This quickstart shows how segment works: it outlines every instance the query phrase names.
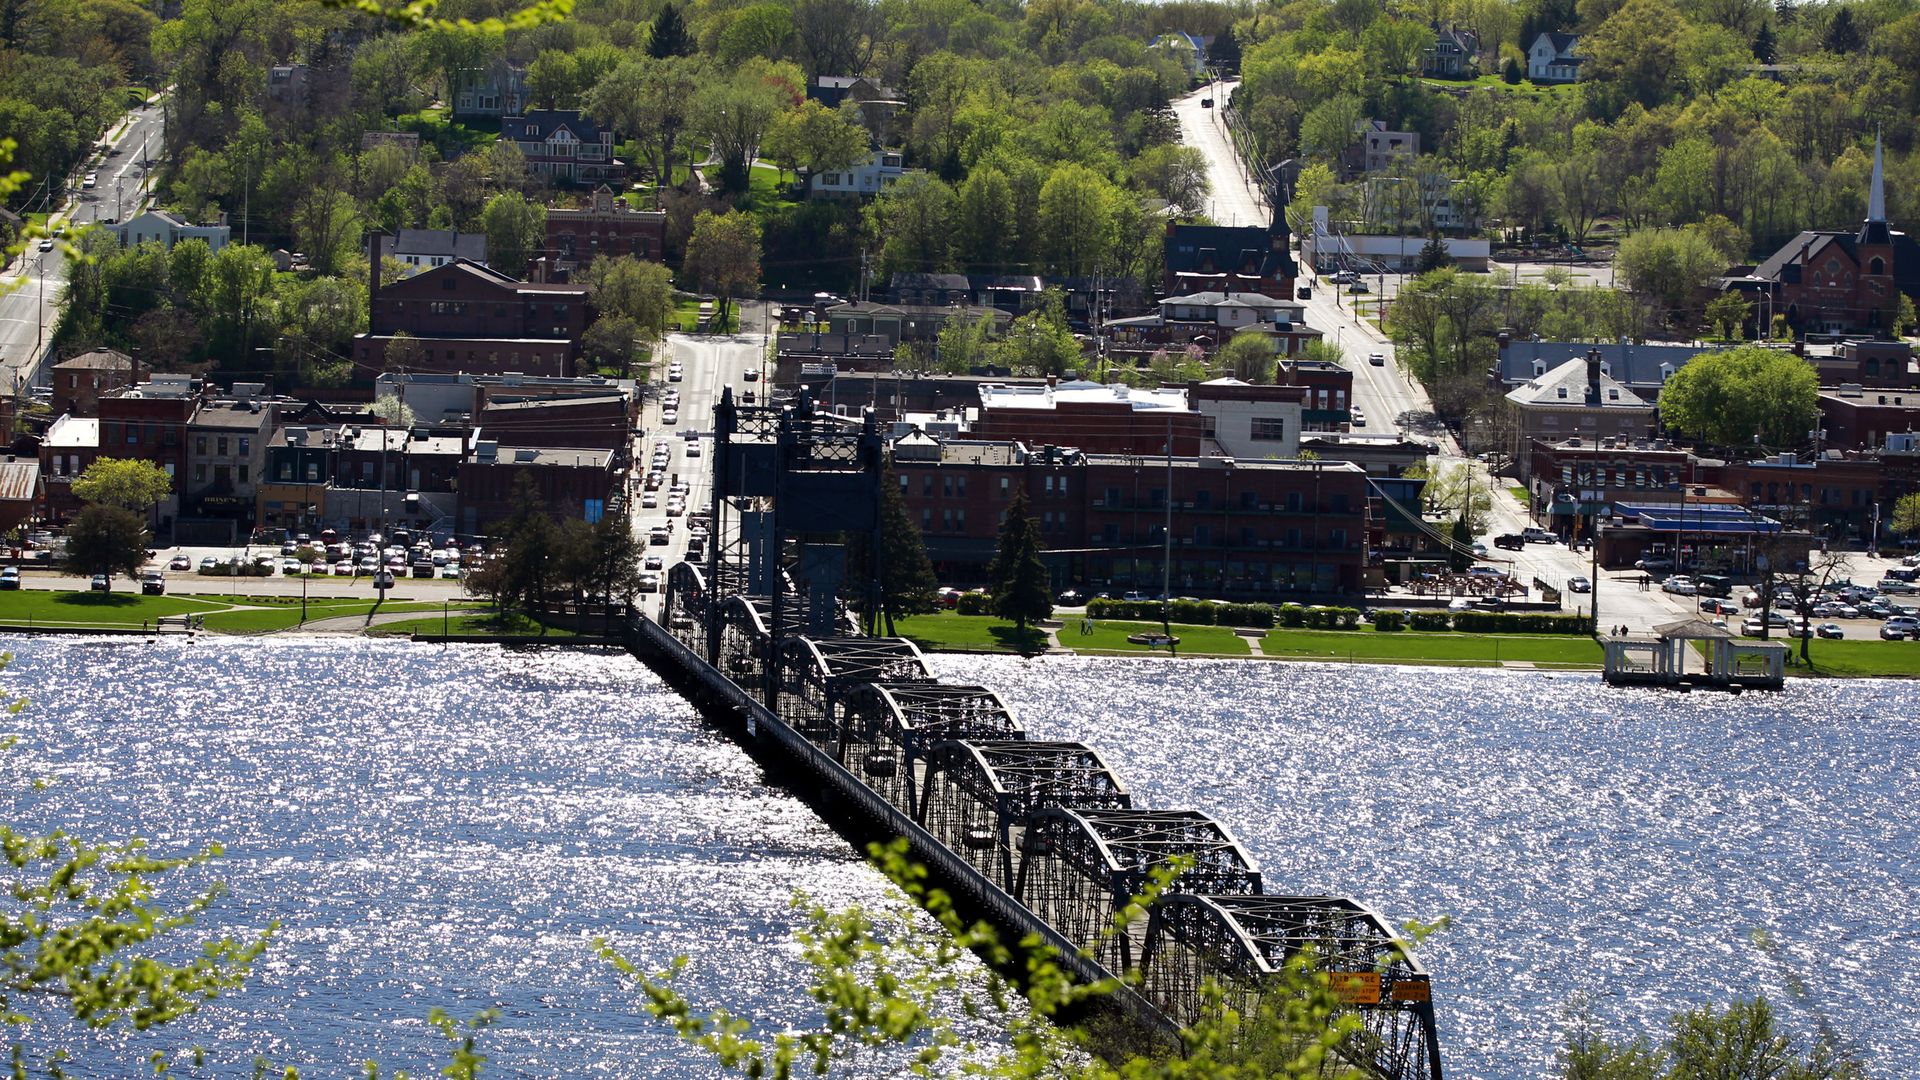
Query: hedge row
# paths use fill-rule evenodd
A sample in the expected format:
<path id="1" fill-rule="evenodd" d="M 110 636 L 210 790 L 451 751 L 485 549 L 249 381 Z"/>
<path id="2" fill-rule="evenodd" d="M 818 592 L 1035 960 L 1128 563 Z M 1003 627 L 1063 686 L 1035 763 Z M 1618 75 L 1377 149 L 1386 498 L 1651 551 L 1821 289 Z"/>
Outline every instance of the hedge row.
<path id="1" fill-rule="evenodd" d="M 277 567 L 270 563 L 240 563 L 226 562 L 210 567 L 202 567 L 197 570 L 198 575 L 207 576 L 273 577 L 278 573 Z"/>
<path id="2" fill-rule="evenodd" d="M 989 593 L 964 592 L 959 596 L 956 606 L 957 613 L 961 615 L 973 616 L 993 614 L 993 599 Z"/>
<path id="3" fill-rule="evenodd" d="M 1173 600 L 1168 608 L 1168 621 L 1190 625 L 1214 625 L 1238 627 L 1267 628 L 1275 626 L 1275 610 L 1270 604 L 1218 603 L 1193 600 Z M 1163 607 L 1159 601 L 1127 601 L 1096 598 L 1088 602 L 1088 616 L 1095 618 L 1124 620 L 1159 621 Z"/>
<path id="4" fill-rule="evenodd" d="M 1594 620 L 1589 616 L 1501 612 L 1468 611 L 1452 614 L 1452 625 L 1454 630 L 1470 633 L 1523 633 L 1591 636 L 1594 631 Z"/>
<path id="5" fill-rule="evenodd" d="M 1592 635 L 1594 621 L 1588 616 L 1474 611 L 1452 613 L 1442 610 L 1414 610 L 1380 609 L 1369 616 L 1375 630 L 1389 632 L 1407 630 L 1430 632 L 1511 633 Z M 1266 628 L 1355 629 L 1363 613 L 1353 607 L 1213 603 L 1205 601 L 1174 600 L 1168 608 L 1169 621 L 1183 624 Z M 1158 621 L 1161 616 L 1161 602 L 1093 599 L 1088 605 L 1088 616 L 1099 619 Z M 984 605 L 972 612 L 964 595 L 959 609 L 962 614 L 986 613 Z"/>

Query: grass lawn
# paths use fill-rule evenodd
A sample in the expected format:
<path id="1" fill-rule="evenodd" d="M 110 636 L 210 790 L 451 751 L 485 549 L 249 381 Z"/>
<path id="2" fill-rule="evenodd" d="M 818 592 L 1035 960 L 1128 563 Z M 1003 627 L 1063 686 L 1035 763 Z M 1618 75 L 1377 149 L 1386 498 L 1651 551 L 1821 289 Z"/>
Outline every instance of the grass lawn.
<path id="1" fill-rule="evenodd" d="M 20 590 L 0 594 L 0 622 L 12 625 L 82 625 L 137 626 L 161 617 L 219 610 L 220 605 L 183 597 L 133 595 L 129 593 L 59 592 L 40 590 Z"/>
<path id="2" fill-rule="evenodd" d="M 670 329 L 691 333 L 698 331 L 700 315 L 700 300 L 696 299 L 677 300 L 670 322 Z M 739 306 L 737 301 L 729 305 L 727 322 L 723 326 L 717 319 L 720 304 L 716 298 L 713 309 L 717 320 L 709 328 L 708 333 L 726 333 L 738 328 Z"/>
<path id="3" fill-rule="evenodd" d="M 778 168 L 756 162 L 749 170 L 749 188 L 740 201 L 740 208 L 752 211 L 768 209 L 782 202 L 795 201 L 782 194 L 780 181 L 782 174 Z M 710 186 L 717 190 L 720 177 L 720 168 L 716 165 L 707 168 L 704 174 Z"/>
<path id="4" fill-rule="evenodd" d="M 1490 89 L 1510 93 L 1520 93 L 1563 94 L 1573 92 L 1576 84 L 1534 84 L 1524 80 L 1518 84 L 1507 84 L 1499 74 L 1487 74 L 1468 80 L 1421 79 L 1428 88 L 1441 91 L 1457 90 L 1466 88 L 1477 89 Z"/>
<path id="5" fill-rule="evenodd" d="M 1069 620 L 1059 633 L 1062 645 L 1080 653 L 1167 654 L 1167 648 L 1130 643 L 1126 638 L 1131 634 L 1161 632 L 1159 623 L 1096 620 L 1092 635 L 1081 635 L 1077 622 Z M 1209 655 L 1246 656 L 1251 654 L 1249 643 L 1227 627 L 1190 625 L 1174 623 L 1170 628 L 1178 640 L 1177 655 Z"/>
<path id="6" fill-rule="evenodd" d="M 1810 645 L 1811 668 L 1799 664 L 1800 642 L 1796 639 L 1785 639 L 1790 648 L 1787 676 L 1894 677 L 1920 677 L 1920 642 L 1908 641 L 1816 639 Z"/>
<path id="7" fill-rule="evenodd" d="M 1588 637 L 1551 635 L 1499 635 L 1459 633 L 1375 632 L 1371 628 L 1349 631 L 1274 629 L 1262 639 L 1262 652 L 1272 656 L 1313 657 L 1404 662 L 1434 661 L 1457 663 L 1494 664 L 1508 660 L 1550 664 L 1600 665 L 1603 653 L 1597 643 Z"/>
<path id="8" fill-rule="evenodd" d="M 210 631 L 226 633 L 259 633 L 291 629 L 301 625 L 301 609 L 297 596 L 291 604 L 277 603 L 270 606 L 229 610 L 208 615 L 203 626 Z M 364 615 L 374 610 L 375 604 L 369 600 L 329 598 L 325 602 L 311 599 L 307 606 L 307 621 Z M 443 609 L 439 603 L 417 602 L 399 602 L 379 606 L 379 613 L 439 612 Z M 454 605 L 452 611 L 471 611 L 474 605 Z"/>
<path id="9" fill-rule="evenodd" d="M 1526 488 L 1522 486 L 1515 485 L 1507 488 L 1508 492 L 1513 499 L 1522 506 L 1528 506 L 1530 502 L 1529 495 Z"/>
<path id="10" fill-rule="evenodd" d="M 466 150 L 481 150 L 495 143 L 500 133 L 498 123 L 475 125 L 452 121 L 444 108 L 429 107 L 413 113 L 403 114 L 395 118 L 395 129 L 415 133 L 443 148 L 456 147 Z"/>
<path id="11" fill-rule="evenodd" d="M 369 628 L 368 634 L 400 636 L 419 634 L 437 635 L 444 633 L 459 635 L 538 636 L 561 639 L 578 636 L 573 630 L 547 626 L 522 614 L 503 616 L 490 610 L 470 611 L 450 619 L 434 616 L 379 625 Z"/>
<path id="12" fill-rule="evenodd" d="M 950 611 L 895 620 L 895 629 L 898 635 L 908 638 L 927 651 L 945 651 L 1036 652 L 1046 649 L 1045 631 L 1030 627 L 1022 636 L 1011 623 L 987 616 L 961 616 Z"/>

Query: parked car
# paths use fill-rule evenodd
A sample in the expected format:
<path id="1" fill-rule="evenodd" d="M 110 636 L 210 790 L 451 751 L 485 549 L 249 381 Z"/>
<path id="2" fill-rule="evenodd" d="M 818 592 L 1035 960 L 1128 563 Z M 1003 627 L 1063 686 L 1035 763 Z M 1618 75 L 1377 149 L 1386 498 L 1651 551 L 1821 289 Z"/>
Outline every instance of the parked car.
<path id="1" fill-rule="evenodd" d="M 9 566 L 0 569 L 0 590 L 10 591 L 17 590 L 22 586 L 19 567 Z"/>
<path id="2" fill-rule="evenodd" d="M 1746 619 L 1741 625 L 1741 631 L 1742 635 L 1757 637 L 1762 635 L 1765 624 L 1761 619 L 1756 617 Z"/>
<path id="3" fill-rule="evenodd" d="M 1681 595 L 1697 595 L 1698 588 L 1691 578 L 1684 575 L 1672 575 L 1662 585 L 1662 590 L 1670 594 Z"/>
<path id="4" fill-rule="evenodd" d="M 1884 640 L 1905 640 L 1911 635 L 1909 631 L 1890 625 L 1883 625 L 1879 630 L 1879 637 Z"/>
<path id="5" fill-rule="evenodd" d="M 1363 294 L 1370 293 L 1370 286 L 1363 280 L 1356 280 L 1348 286 L 1348 292 L 1354 294 Z"/>
<path id="6" fill-rule="evenodd" d="M 1700 600 L 1699 609 L 1704 612 L 1726 616 L 1737 616 L 1741 614 L 1741 608 L 1731 601 L 1710 597 Z"/>
<path id="7" fill-rule="evenodd" d="M 1494 546 L 1501 549 L 1518 551 L 1524 549 L 1526 542 L 1526 537 L 1522 534 L 1509 533 L 1496 536 L 1494 540 Z"/>
<path id="8" fill-rule="evenodd" d="M 1471 550 L 1476 557 L 1481 558 L 1486 558 L 1489 553 L 1488 549 L 1484 543 L 1476 542 L 1471 545 Z"/>
<path id="9" fill-rule="evenodd" d="M 1886 620 L 1881 629 L 1896 631 L 1903 636 L 1909 637 L 1920 635 L 1920 618 L 1908 616 L 1895 616 Z"/>
<path id="10" fill-rule="evenodd" d="M 1840 639 L 1845 637 L 1844 629 L 1838 624 L 1831 622 L 1826 622 L 1818 625 L 1816 631 L 1817 636 L 1824 639 Z"/>
<path id="11" fill-rule="evenodd" d="M 1558 537 L 1551 531 L 1535 527 L 1523 528 L 1522 535 L 1525 541 L 1531 543 L 1554 543 L 1558 541 Z"/>
<path id="12" fill-rule="evenodd" d="M 1567 591 L 1575 593 L 1589 593 L 1592 589 L 1592 583 L 1585 575 L 1575 575 L 1567 580 Z"/>
<path id="13" fill-rule="evenodd" d="M 1062 606 L 1073 607 L 1080 606 L 1086 602 L 1086 597 L 1076 589 L 1066 589 L 1057 595 L 1056 603 Z"/>
<path id="14" fill-rule="evenodd" d="M 110 579 L 105 574 L 97 574 L 92 576 L 90 587 L 92 591 L 106 592 L 111 590 Z"/>
<path id="15" fill-rule="evenodd" d="M 332 570 L 333 574 L 337 576 L 352 576 L 355 572 L 354 564 L 346 560 L 341 560 L 334 564 Z"/>
<path id="16" fill-rule="evenodd" d="M 212 556 L 207 556 L 200 559 L 199 568 L 202 571 L 212 571 L 220 565 L 220 561 Z"/>
<path id="17" fill-rule="evenodd" d="M 1647 557 L 1636 561 L 1634 565 L 1636 569 L 1640 569 L 1644 571 L 1665 571 L 1673 568 L 1673 562 L 1670 558 L 1660 557 Z"/>
<path id="18" fill-rule="evenodd" d="M 143 574 L 141 582 L 141 591 L 143 595 L 163 595 L 165 591 L 165 578 L 159 571 L 149 571 Z"/>

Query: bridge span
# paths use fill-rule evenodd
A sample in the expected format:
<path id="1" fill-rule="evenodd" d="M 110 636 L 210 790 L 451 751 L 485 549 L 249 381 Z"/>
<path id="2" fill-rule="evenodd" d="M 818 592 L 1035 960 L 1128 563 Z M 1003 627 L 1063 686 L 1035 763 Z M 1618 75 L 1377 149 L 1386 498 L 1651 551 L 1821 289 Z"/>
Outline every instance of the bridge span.
<path id="1" fill-rule="evenodd" d="M 1348 897 L 1291 895 L 1267 877 L 1227 827 L 1201 810 L 1143 808 L 1096 747 L 1034 738 L 992 688 L 938 682 L 916 646 L 850 614 L 879 607 L 880 496 L 885 446 L 871 414 L 854 421 L 816 411 L 805 394 L 788 406 L 740 406 L 727 391 L 716 408 L 712 495 L 704 560 L 673 565 L 658 621 L 636 614 L 629 624 L 636 649 L 682 684 L 695 685 L 737 736 L 772 751 L 873 828 L 908 838 L 913 855 L 1009 933 L 1040 935 L 1077 979 L 1135 978 L 1115 1000 L 1137 1023 L 1168 1034 L 1201 1019 L 1210 980 L 1244 1013 L 1291 957 L 1309 946 L 1364 1024 L 1340 1049 L 1345 1062 L 1383 1080 L 1441 1080 L 1442 1070 L 1429 975 L 1380 913 Z M 1147 912 L 1117 933 L 1104 932 L 1154 871 L 1178 857 L 1188 864 Z"/>

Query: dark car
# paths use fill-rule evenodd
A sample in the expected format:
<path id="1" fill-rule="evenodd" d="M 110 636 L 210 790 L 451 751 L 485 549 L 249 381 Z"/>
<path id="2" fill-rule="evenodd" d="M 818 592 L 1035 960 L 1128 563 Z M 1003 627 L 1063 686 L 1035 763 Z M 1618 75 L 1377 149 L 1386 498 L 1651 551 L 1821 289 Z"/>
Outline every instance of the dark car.
<path id="1" fill-rule="evenodd" d="M 1526 543 L 1526 538 L 1520 534 L 1509 533 L 1496 536 L 1494 540 L 1494 547 L 1509 550 L 1524 550 Z"/>
<path id="2" fill-rule="evenodd" d="M 150 571 L 143 575 L 141 585 L 142 595 L 165 595 L 165 580 L 162 574 L 156 571 Z"/>
<path id="3" fill-rule="evenodd" d="M 1085 596 L 1077 590 L 1067 589 L 1058 594 L 1055 602 L 1060 605 L 1069 607 L 1078 606 L 1086 602 Z"/>
<path id="4" fill-rule="evenodd" d="M 19 590 L 21 583 L 20 572 L 18 567 L 10 567 L 0 568 L 0 590 Z"/>

